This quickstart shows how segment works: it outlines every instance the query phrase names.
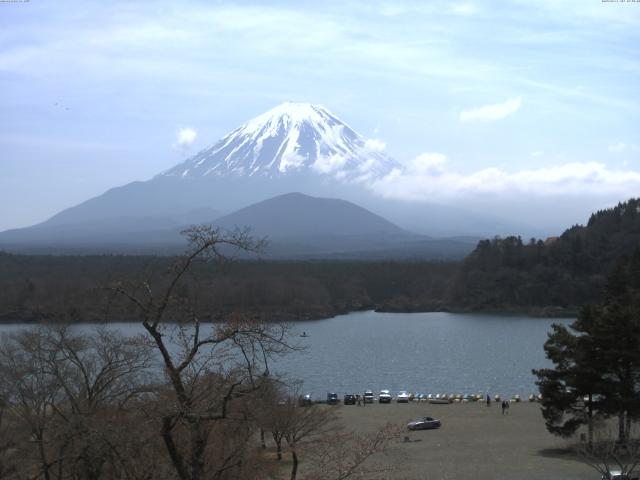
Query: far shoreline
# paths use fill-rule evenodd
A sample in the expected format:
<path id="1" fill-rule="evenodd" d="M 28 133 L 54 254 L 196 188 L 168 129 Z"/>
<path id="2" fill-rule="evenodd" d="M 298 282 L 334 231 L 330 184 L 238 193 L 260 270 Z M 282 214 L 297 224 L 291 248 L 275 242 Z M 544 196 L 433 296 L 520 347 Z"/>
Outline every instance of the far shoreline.
<path id="1" fill-rule="evenodd" d="M 356 313 L 366 312 L 406 314 L 435 313 L 445 313 L 465 315 L 508 316 L 515 316 L 536 319 L 573 319 L 577 317 L 580 309 L 576 307 L 568 308 L 552 307 L 526 308 L 511 307 L 503 309 L 476 309 L 454 308 L 411 308 L 393 309 L 381 307 L 368 307 L 332 312 L 325 312 L 321 315 L 312 315 L 300 316 L 292 318 L 285 315 L 278 319 L 256 319 L 265 323 L 293 323 L 309 321 L 321 321 Z M 0 317 L 0 325 L 34 325 L 61 324 L 105 324 L 122 323 L 129 324 L 140 323 L 139 319 L 131 317 L 108 320 L 96 318 L 84 320 L 66 321 L 53 314 L 34 314 L 29 316 L 6 314 Z M 224 321 L 224 317 L 232 312 L 205 317 L 202 322 L 211 323 L 220 323 Z"/>

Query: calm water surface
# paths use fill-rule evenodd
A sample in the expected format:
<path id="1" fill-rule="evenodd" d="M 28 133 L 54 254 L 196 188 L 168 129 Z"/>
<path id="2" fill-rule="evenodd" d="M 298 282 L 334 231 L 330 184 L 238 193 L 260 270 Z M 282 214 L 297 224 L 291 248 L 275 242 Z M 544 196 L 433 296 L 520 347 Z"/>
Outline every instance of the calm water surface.
<path id="1" fill-rule="evenodd" d="M 328 319 L 294 323 L 295 336 L 306 331 L 307 338 L 296 336 L 293 341 L 307 348 L 302 352 L 298 352 L 278 360 L 272 369 L 292 379 L 298 378 L 304 381 L 302 390 L 318 398 L 324 397 L 328 391 L 359 393 L 368 388 L 378 391 L 383 388 L 428 393 L 499 393 L 504 396 L 516 394 L 527 395 L 536 389 L 531 369 L 548 366 L 542 347 L 552 323 L 570 323 L 571 319 L 545 319 L 520 316 L 438 313 L 378 313 L 370 311 L 352 313 Z M 139 324 L 112 324 L 126 334 L 135 334 L 144 331 Z M 0 325 L 0 333 L 25 327 L 18 325 Z"/>

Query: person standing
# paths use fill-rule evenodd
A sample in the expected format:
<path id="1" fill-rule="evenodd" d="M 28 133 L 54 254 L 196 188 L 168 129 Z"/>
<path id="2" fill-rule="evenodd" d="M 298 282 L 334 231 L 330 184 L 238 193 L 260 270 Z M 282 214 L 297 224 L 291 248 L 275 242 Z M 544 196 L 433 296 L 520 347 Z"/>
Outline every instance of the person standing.
<path id="1" fill-rule="evenodd" d="M 487 407 L 490 407 L 491 401 L 491 399 L 489 394 L 487 394 L 486 397 L 486 403 Z"/>
<path id="2" fill-rule="evenodd" d="M 506 405 L 506 401 L 502 401 L 501 406 L 502 411 L 502 415 L 505 415 Z"/>

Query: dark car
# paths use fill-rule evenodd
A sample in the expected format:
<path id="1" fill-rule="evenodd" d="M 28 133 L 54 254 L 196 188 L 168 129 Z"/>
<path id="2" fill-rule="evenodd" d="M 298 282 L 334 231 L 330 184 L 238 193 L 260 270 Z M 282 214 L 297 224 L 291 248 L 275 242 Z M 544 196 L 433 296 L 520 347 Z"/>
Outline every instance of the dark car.
<path id="1" fill-rule="evenodd" d="M 352 394 L 345 394 L 344 398 L 343 399 L 343 403 L 346 405 L 355 405 L 356 403 L 356 396 Z"/>
<path id="2" fill-rule="evenodd" d="M 299 400 L 299 405 L 302 406 L 309 406 L 313 404 L 313 402 L 312 398 L 310 394 L 304 394 L 306 395 L 300 397 Z"/>
<path id="3" fill-rule="evenodd" d="M 407 428 L 410 430 L 436 429 L 441 427 L 441 422 L 431 417 L 423 417 L 412 421 L 407 424 Z"/>
<path id="4" fill-rule="evenodd" d="M 332 392 L 327 394 L 327 404 L 331 405 L 335 405 L 338 404 L 338 400 L 339 401 L 337 393 L 334 393 Z"/>

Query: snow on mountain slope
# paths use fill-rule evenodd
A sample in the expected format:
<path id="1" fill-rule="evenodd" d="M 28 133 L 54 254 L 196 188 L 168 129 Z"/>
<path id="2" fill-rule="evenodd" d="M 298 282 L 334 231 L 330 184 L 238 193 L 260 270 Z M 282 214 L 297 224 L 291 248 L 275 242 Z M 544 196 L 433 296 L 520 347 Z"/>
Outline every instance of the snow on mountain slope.
<path id="1" fill-rule="evenodd" d="M 399 165 L 381 152 L 374 142 L 367 141 L 324 107 L 305 103 L 286 102 L 254 118 L 244 125 L 230 133 L 215 144 L 160 175 L 178 177 L 233 176 L 260 176 L 270 178 L 303 173 L 313 173 L 331 176 L 339 180 L 365 182 L 386 174 Z"/>

